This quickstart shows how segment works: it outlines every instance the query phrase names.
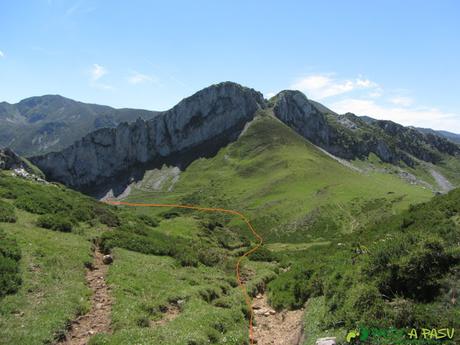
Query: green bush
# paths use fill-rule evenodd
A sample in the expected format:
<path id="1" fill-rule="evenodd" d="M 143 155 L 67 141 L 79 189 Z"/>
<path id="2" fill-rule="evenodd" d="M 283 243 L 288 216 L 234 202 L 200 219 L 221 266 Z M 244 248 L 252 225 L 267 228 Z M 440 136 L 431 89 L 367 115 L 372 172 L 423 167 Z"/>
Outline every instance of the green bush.
<path id="1" fill-rule="evenodd" d="M 284 308 L 295 309 L 302 307 L 305 302 L 311 297 L 314 297 L 322 294 L 322 281 L 318 274 L 310 267 L 299 264 L 292 267 L 291 270 L 280 274 L 277 278 L 268 284 L 269 296 L 270 301 L 274 308 L 279 310 Z"/>
<path id="2" fill-rule="evenodd" d="M 199 252 L 201 251 L 195 244 L 180 238 L 175 237 L 153 230 L 149 231 L 148 235 L 139 234 L 138 231 L 127 226 L 123 226 L 112 231 L 103 233 L 100 244 L 101 250 L 105 253 L 109 253 L 113 248 L 118 247 L 145 254 L 165 256 L 170 256 L 176 258 L 182 266 L 197 266 L 199 262 Z"/>
<path id="3" fill-rule="evenodd" d="M 60 214 L 48 214 L 40 216 L 37 220 L 37 225 L 43 228 L 63 232 L 71 232 L 73 227 L 72 221 L 64 215 Z"/>
<path id="4" fill-rule="evenodd" d="M 275 260 L 276 259 L 274 254 L 268 249 L 264 246 L 262 246 L 259 248 L 249 256 L 252 261 L 261 261 L 270 262 Z"/>
<path id="5" fill-rule="evenodd" d="M 142 214 L 137 217 L 146 225 L 152 227 L 157 227 L 158 225 L 158 221 L 153 217 L 148 215 Z"/>
<path id="6" fill-rule="evenodd" d="M 54 196 L 53 194 L 31 190 L 29 193 L 20 196 L 14 201 L 15 206 L 28 212 L 36 214 L 45 214 L 52 213 L 65 212 L 71 210 L 71 205 L 63 199 L 59 197 Z"/>
<path id="7" fill-rule="evenodd" d="M 420 237 L 412 234 L 408 234 L 384 243 L 375 247 L 365 264 L 363 270 L 366 276 L 376 281 L 378 287 L 382 294 L 390 298 L 401 296 L 411 298 L 420 301 L 431 301 L 435 298 L 439 291 L 441 279 L 458 260 L 451 254 L 446 251 L 446 247 L 442 240 L 432 237 Z"/>
<path id="8" fill-rule="evenodd" d="M 145 254 L 162 255 L 171 255 L 175 254 L 173 240 L 167 236 L 161 233 L 157 233 L 153 236 L 149 237 L 117 229 L 113 231 L 104 233 L 101 238 L 101 248 L 105 253 L 109 253 L 113 248 L 118 247 L 141 253 Z"/>
<path id="9" fill-rule="evenodd" d="M 94 212 L 97 218 L 101 223 L 106 225 L 110 227 L 116 227 L 120 225 L 120 219 L 113 208 L 107 205 L 104 205 L 100 203 L 94 203 Z"/>
<path id="10" fill-rule="evenodd" d="M 0 200 L 0 222 L 5 222 L 12 223 L 16 222 L 17 218 L 16 219 L 15 211 L 14 207 L 10 204 L 2 200 Z"/>
<path id="11" fill-rule="evenodd" d="M 214 266 L 221 262 L 225 259 L 225 253 L 221 250 L 220 249 L 208 246 L 206 246 L 199 249 L 196 249 L 199 251 L 198 258 L 200 262 L 207 266 Z"/>
<path id="12" fill-rule="evenodd" d="M 21 283 L 21 279 L 19 269 L 19 261 L 21 257 L 20 251 L 18 246 L 16 242 L 12 239 L 6 236 L 3 230 L 0 229 L 0 298 L 4 297 L 5 295 L 15 293 L 18 289 Z"/>
<path id="13" fill-rule="evenodd" d="M 349 288 L 346 292 L 346 296 L 342 311 L 346 325 L 349 327 L 353 327 L 358 325 L 364 323 L 368 326 L 382 326 L 381 322 L 385 314 L 385 307 L 384 302 L 378 289 L 373 285 L 366 282 L 361 282 L 349 287 Z"/>

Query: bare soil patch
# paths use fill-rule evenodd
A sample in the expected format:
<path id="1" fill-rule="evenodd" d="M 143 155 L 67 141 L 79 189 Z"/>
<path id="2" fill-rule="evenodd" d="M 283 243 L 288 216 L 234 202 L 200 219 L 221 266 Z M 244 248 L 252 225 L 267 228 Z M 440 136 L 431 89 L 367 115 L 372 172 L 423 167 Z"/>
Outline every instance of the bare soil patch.
<path id="1" fill-rule="evenodd" d="M 90 311 L 86 314 L 79 317 L 73 321 L 69 330 L 62 341 L 57 343 L 61 345 L 86 345 L 91 337 L 95 334 L 100 333 L 110 333 L 110 320 L 112 301 L 110 294 L 110 290 L 105 280 L 108 270 L 108 266 L 103 263 L 103 255 L 97 248 L 94 254 L 94 258 L 93 267 L 89 269 L 86 274 L 86 280 L 93 293 L 91 307 Z"/>
<path id="2" fill-rule="evenodd" d="M 304 309 L 289 311 L 285 311 L 277 312 L 269 306 L 266 295 L 259 295 L 254 299 L 253 308 L 255 321 L 254 332 L 254 343 L 258 345 L 299 345 L 303 343 L 303 326 L 302 324 Z"/>

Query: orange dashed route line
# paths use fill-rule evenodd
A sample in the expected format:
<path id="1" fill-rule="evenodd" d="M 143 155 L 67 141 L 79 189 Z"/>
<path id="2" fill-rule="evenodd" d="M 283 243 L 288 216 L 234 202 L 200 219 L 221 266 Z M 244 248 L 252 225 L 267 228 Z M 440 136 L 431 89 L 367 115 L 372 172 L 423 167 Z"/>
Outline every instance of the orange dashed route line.
<path id="1" fill-rule="evenodd" d="M 259 249 L 263 242 L 263 238 L 258 234 L 249 220 L 245 215 L 237 211 L 220 208 L 203 207 L 191 205 L 171 204 L 140 203 L 106 200 L 105 202 L 109 204 L 116 205 L 143 207 L 169 207 L 195 210 L 205 212 L 217 212 L 229 214 L 237 216 L 244 221 L 258 242 L 255 246 L 238 258 L 235 269 L 238 284 L 242 291 L 249 313 L 249 336 L 250 344 L 254 345 L 253 318 L 252 302 L 247 291 L 244 283 L 241 279 L 240 272 L 240 267 L 242 260 L 250 255 Z"/>

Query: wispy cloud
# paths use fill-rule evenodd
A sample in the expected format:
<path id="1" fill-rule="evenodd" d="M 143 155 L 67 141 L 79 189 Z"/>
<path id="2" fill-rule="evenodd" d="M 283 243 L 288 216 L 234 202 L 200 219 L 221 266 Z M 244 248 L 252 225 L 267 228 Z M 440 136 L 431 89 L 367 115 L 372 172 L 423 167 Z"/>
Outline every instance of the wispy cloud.
<path id="1" fill-rule="evenodd" d="M 147 82 L 158 82 L 157 78 L 144 74 L 135 71 L 134 70 L 128 78 L 128 82 L 131 84 L 139 84 Z"/>
<path id="2" fill-rule="evenodd" d="M 365 115 L 380 119 L 390 120 L 408 126 L 414 126 L 448 130 L 460 133 L 460 113 L 447 112 L 441 109 L 420 104 L 417 100 L 409 96 L 412 91 L 405 89 L 388 89 L 379 83 L 360 76 L 353 78 L 344 79 L 332 74 L 316 73 L 298 79 L 291 85 L 291 89 L 296 89 L 305 93 L 310 99 L 323 101 L 327 106 L 338 113 L 352 112 L 358 115 Z"/>
<path id="3" fill-rule="evenodd" d="M 0 58 L 6 57 L 5 56 L 5 55 L 0 49 Z"/>
<path id="4" fill-rule="evenodd" d="M 108 84 L 101 81 L 101 77 L 102 78 L 109 73 L 107 69 L 103 66 L 98 64 L 93 64 L 93 65 L 90 71 L 90 86 L 97 89 L 106 90 L 112 90 L 115 88 L 114 87 Z"/>
<path id="5" fill-rule="evenodd" d="M 389 101 L 393 104 L 399 106 L 407 107 L 411 106 L 414 102 L 414 101 L 412 98 L 403 96 L 396 96 L 389 99 Z"/>
<path id="6" fill-rule="evenodd" d="M 91 71 L 91 78 L 93 81 L 97 81 L 98 80 L 109 72 L 107 70 L 105 67 L 98 64 L 93 64 Z"/>
<path id="7" fill-rule="evenodd" d="M 367 115 L 376 118 L 390 120 L 408 126 L 426 127 L 436 129 L 442 129 L 460 133 L 460 115 L 443 111 L 437 108 L 433 108 L 415 105 L 413 100 L 402 97 L 399 98 L 395 97 L 387 104 L 370 99 L 362 99 L 348 98 L 341 100 L 329 105 L 331 109 L 339 113 L 351 112 L 360 115 Z"/>
<path id="8" fill-rule="evenodd" d="M 310 98 L 320 100 L 330 97 L 348 93 L 355 90 L 361 89 L 373 89 L 377 90 L 379 88 L 378 84 L 368 79 L 360 77 L 353 79 L 340 80 L 329 75 L 323 74 L 314 74 L 316 75 L 311 75 L 301 78 L 292 84 L 290 88 L 299 90 L 305 93 Z"/>

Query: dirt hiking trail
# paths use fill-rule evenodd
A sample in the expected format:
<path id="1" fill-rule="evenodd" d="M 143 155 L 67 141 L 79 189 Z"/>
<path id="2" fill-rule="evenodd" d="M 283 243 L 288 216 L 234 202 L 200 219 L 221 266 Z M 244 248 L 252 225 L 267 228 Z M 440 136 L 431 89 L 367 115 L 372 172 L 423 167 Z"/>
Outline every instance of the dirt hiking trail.
<path id="1" fill-rule="evenodd" d="M 253 308 L 255 317 L 254 336 L 254 343 L 258 345 L 299 345 L 303 344 L 303 327 L 302 325 L 304 309 L 288 311 L 275 312 L 268 304 L 266 295 L 259 295 L 254 299 Z"/>
<path id="2" fill-rule="evenodd" d="M 80 316 L 72 322 L 70 330 L 66 333 L 65 338 L 57 343 L 60 345 L 86 345 L 91 337 L 98 333 L 110 333 L 110 320 L 112 301 L 110 294 L 109 288 L 106 282 L 106 277 L 109 266 L 103 263 L 103 254 L 96 248 L 94 255 L 93 267 L 89 269 L 86 274 L 86 282 L 93 292 L 91 304 L 91 309 L 87 314 Z"/>

